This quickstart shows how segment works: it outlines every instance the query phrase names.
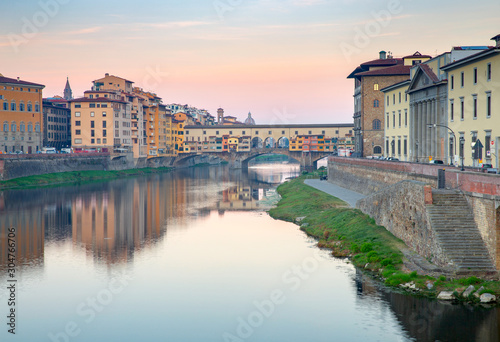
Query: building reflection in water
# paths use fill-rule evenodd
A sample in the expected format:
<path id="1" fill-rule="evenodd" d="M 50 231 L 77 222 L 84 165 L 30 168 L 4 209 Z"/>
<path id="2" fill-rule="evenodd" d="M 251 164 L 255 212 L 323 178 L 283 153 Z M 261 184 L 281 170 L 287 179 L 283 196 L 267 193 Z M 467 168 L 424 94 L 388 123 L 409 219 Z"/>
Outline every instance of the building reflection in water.
<path id="1" fill-rule="evenodd" d="M 478 305 L 472 306 L 456 305 L 449 303 L 406 295 L 390 291 L 363 274 L 360 270 L 356 270 L 356 275 L 354 279 L 358 300 L 357 305 L 364 305 L 368 308 L 373 308 L 373 302 L 378 300 L 381 306 L 386 305 L 388 314 L 394 314 L 410 337 L 418 341 L 477 341 L 488 342 L 499 341 L 500 335 L 500 319 L 499 308 L 492 309 Z"/>

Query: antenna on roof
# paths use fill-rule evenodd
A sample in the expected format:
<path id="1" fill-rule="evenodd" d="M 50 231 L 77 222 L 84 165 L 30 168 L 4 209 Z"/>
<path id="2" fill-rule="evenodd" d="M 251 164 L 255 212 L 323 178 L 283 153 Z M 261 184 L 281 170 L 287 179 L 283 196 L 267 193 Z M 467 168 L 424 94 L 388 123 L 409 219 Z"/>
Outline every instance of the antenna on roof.
<path id="1" fill-rule="evenodd" d="M 387 53 L 387 57 L 388 59 L 392 59 L 393 58 L 392 53 L 393 52 L 389 51 Z"/>

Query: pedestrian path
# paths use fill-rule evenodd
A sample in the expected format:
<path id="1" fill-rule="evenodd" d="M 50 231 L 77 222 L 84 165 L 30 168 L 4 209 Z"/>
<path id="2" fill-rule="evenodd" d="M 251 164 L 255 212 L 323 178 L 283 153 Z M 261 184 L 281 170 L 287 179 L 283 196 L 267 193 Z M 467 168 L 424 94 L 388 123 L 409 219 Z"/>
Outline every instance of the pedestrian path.
<path id="1" fill-rule="evenodd" d="M 305 184 L 315 188 L 329 194 L 342 200 L 348 203 L 351 207 L 355 208 L 357 200 L 367 197 L 360 193 L 338 186 L 327 181 L 321 181 L 318 179 L 306 179 Z"/>

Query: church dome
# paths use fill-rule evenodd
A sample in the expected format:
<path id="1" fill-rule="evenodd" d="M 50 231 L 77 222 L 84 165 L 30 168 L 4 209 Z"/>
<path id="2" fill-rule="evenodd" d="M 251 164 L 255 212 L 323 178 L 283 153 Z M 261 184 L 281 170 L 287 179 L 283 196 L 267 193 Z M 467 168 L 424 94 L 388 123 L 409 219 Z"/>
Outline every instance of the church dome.
<path id="1" fill-rule="evenodd" d="M 251 117 L 251 113 L 249 111 L 247 119 L 244 122 L 245 125 L 255 125 L 255 120 Z"/>

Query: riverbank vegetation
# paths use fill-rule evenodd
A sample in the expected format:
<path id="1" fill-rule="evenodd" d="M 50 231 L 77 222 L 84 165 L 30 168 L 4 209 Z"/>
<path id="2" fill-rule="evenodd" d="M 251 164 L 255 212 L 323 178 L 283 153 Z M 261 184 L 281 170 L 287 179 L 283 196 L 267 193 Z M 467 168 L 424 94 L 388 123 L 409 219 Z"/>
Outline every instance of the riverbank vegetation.
<path id="1" fill-rule="evenodd" d="M 102 170 L 86 171 L 78 171 L 54 173 L 17 178 L 5 181 L 0 181 L 0 189 L 26 188 L 59 184 L 80 183 L 89 182 L 99 180 L 107 180 L 147 174 L 169 172 L 174 168 L 162 167 L 160 168 L 143 168 L 139 169 L 115 170 L 106 171 Z"/>
<path id="2" fill-rule="evenodd" d="M 409 271 L 403 263 L 404 256 L 401 250 L 408 249 L 403 241 L 395 237 L 383 227 L 376 224 L 374 220 L 357 209 L 352 209 L 339 199 L 304 184 L 307 174 L 278 186 L 278 192 L 281 196 L 280 203 L 268 212 L 273 218 L 300 224 L 301 229 L 311 236 L 318 238 L 318 247 L 331 249 L 334 256 L 339 257 L 349 257 L 351 261 L 356 267 L 364 269 L 384 281 L 386 285 L 406 290 L 419 295 L 436 298 L 441 291 L 452 291 L 456 299 L 470 302 L 479 301 L 478 295 L 485 293 L 500 294 L 500 283 L 496 281 L 488 281 L 474 277 L 462 278 L 448 278 L 444 276 L 434 277 Z M 465 297 L 461 295 L 469 285 L 473 285 L 477 295 L 470 294 Z"/>

